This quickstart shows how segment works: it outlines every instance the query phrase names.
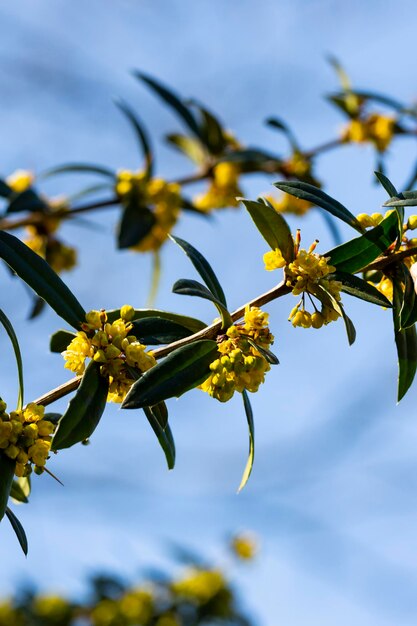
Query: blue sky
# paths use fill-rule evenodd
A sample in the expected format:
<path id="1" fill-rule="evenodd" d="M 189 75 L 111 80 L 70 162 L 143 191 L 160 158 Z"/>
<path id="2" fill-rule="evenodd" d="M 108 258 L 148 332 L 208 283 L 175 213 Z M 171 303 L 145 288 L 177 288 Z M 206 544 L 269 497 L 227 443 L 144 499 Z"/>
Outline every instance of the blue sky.
<path id="1" fill-rule="evenodd" d="M 102 566 L 131 576 L 142 566 L 163 561 L 166 541 L 186 542 L 216 559 L 222 539 L 229 530 L 251 528 L 261 536 L 264 550 L 257 564 L 238 575 L 251 612 L 262 624 L 363 626 L 414 625 L 417 617 L 416 552 L 417 424 L 413 389 L 398 408 L 395 404 L 396 362 L 389 312 L 346 298 L 346 307 L 358 330 L 357 344 L 349 348 L 340 322 L 318 332 L 291 329 L 287 321 L 290 299 L 268 306 L 280 362 L 253 400 L 257 432 L 256 465 L 249 484 L 240 496 L 235 494 L 247 452 L 246 423 L 238 398 L 223 406 L 198 391 L 170 403 L 171 423 L 177 439 L 177 469 L 167 473 L 161 454 L 141 414 L 108 408 L 90 447 L 75 448 L 54 458 L 52 469 L 64 480 L 64 489 L 45 476 L 36 481 L 31 505 L 18 511 L 30 538 L 29 559 L 23 559 L 6 524 L 0 527 L 1 554 L 0 589 L 7 594 L 29 578 L 41 587 L 79 594 L 87 572 Z M 170 178 L 188 171 L 188 165 L 160 142 L 164 133 L 180 129 L 175 119 L 128 74 L 136 66 L 174 86 L 186 96 L 195 96 L 215 110 L 243 141 L 282 151 L 281 139 L 261 123 L 269 115 L 278 115 L 290 122 L 307 148 L 335 135 L 342 120 L 321 97 L 337 85 L 324 57 L 331 52 L 342 60 L 358 86 L 387 92 L 407 101 L 415 100 L 414 67 L 414 2 L 345 2 L 222 0 L 82 1 L 21 0 L 0 6 L 2 29 L 0 48 L 2 171 L 6 174 L 19 167 L 37 171 L 60 162 L 76 160 L 99 162 L 116 167 L 137 167 L 136 145 L 111 99 L 120 95 L 136 106 L 157 144 L 158 173 Z M 80 267 L 65 278 L 86 309 L 144 303 L 149 285 L 150 259 L 127 252 L 116 254 L 112 237 L 117 211 L 106 211 L 95 217 L 96 230 L 65 224 L 62 235 L 80 247 Z M 218 272 L 233 307 L 273 286 L 276 277 L 263 271 L 262 256 L 266 248 L 245 213 L 229 211 L 221 214 L 213 226 L 187 215 L 175 231 L 202 249 Z M 48 334 L 63 325 L 51 311 L 31 324 L 25 323 L 26 303 L 24 290 L 2 270 L 4 285 L 1 307 L 15 320 L 25 358 L 27 400 L 66 380 L 59 356 L 48 354 Z M 377 211 L 384 200 L 383 191 L 372 184 L 373 151 L 355 147 L 324 156 L 317 169 L 329 192 L 356 213 Z M 171 295 L 170 287 L 177 278 L 194 276 L 182 252 L 168 244 L 163 252 L 163 276 L 158 303 L 160 307 L 212 319 L 214 313 L 207 305 Z M 401 186 L 416 155 L 413 141 L 399 141 L 388 157 L 393 180 Z M 7 340 L 0 337 L 5 352 L 0 367 L 3 397 L 13 404 L 16 386 Z M 313 215 L 291 226 L 301 225 L 305 244 L 318 237 L 322 252 L 331 244 L 322 222 Z M 82 181 L 59 178 L 44 189 L 51 194 L 70 190 Z M 248 197 L 267 190 L 271 181 L 255 177 L 244 187 Z"/>

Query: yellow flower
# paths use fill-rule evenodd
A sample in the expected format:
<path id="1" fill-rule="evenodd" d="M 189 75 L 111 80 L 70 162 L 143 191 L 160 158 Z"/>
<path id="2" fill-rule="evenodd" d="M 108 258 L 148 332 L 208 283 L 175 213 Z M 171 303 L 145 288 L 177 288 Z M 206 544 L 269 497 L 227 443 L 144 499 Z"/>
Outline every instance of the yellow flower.
<path id="1" fill-rule="evenodd" d="M 213 168 L 213 178 L 207 191 L 195 197 L 193 201 L 196 208 L 203 212 L 208 212 L 213 209 L 218 209 L 232 207 L 237 207 L 239 204 L 237 197 L 243 196 L 239 186 L 239 177 L 240 171 L 238 166 L 232 163 L 225 162 L 221 162 Z"/>
<path id="2" fill-rule="evenodd" d="M 287 264 L 279 249 L 275 249 L 267 252 L 263 255 L 263 259 L 265 266 L 266 271 L 270 271 L 284 267 Z"/>
<path id="3" fill-rule="evenodd" d="M 174 581 L 171 585 L 171 589 L 173 593 L 196 604 L 205 604 L 225 588 L 226 584 L 222 573 L 218 570 L 205 570 L 193 568 L 181 579 Z"/>
<path id="4" fill-rule="evenodd" d="M 251 535 L 246 533 L 242 533 L 233 537 L 231 543 L 231 547 L 234 554 L 239 558 L 243 560 L 251 560 L 255 557 L 258 550 L 258 545 L 256 539 Z"/>
<path id="5" fill-rule="evenodd" d="M 130 249 L 141 252 L 157 251 L 165 241 L 175 225 L 179 216 L 181 204 L 181 190 L 179 184 L 171 183 L 159 178 L 148 179 L 145 173 L 140 171 L 135 173 L 127 170 L 118 171 L 115 190 L 123 204 L 135 205 L 139 208 L 147 207 L 152 209 L 155 218 L 155 222 L 150 231 L 139 243 Z"/>
<path id="6" fill-rule="evenodd" d="M 15 476 L 29 476 L 35 464 L 35 470 L 41 473 L 49 456 L 51 444 L 51 436 L 56 428 L 55 424 L 44 418 L 44 407 L 31 402 L 23 409 L 13 411 L 9 414 L 5 412 L 6 404 L 2 401 L 4 408 L 0 413 L 0 447 L 9 458 L 16 461 L 15 470 Z"/>
<path id="7" fill-rule="evenodd" d="M 347 142 L 362 143 L 369 142 L 373 143 L 379 152 L 384 152 L 388 147 L 394 135 L 396 122 L 395 118 L 376 113 L 372 113 L 367 118 L 361 119 L 352 119 L 342 133 L 342 141 Z"/>
<path id="8" fill-rule="evenodd" d="M 16 193 L 20 194 L 29 189 L 32 185 L 34 181 L 34 176 L 32 172 L 25 170 L 17 170 L 6 178 L 6 182 L 11 189 Z"/>
<path id="9" fill-rule="evenodd" d="M 89 358 L 100 364 L 100 374 L 109 380 L 109 391 L 107 401 L 121 403 L 134 381 L 129 368 L 135 369 L 138 373 L 142 373 L 155 365 L 156 361 L 151 351 L 146 351 L 146 346 L 140 343 L 135 336 L 131 335 L 132 326 L 131 321 L 134 315 L 133 307 L 126 305 L 121 308 L 121 317 L 109 324 L 105 311 L 99 311 L 93 310 L 86 314 L 86 321 L 82 325 L 82 330 L 78 332 L 67 348 L 62 354 L 65 360 L 65 367 L 78 375 L 82 374 L 85 370 L 85 360 Z"/>
<path id="10" fill-rule="evenodd" d="M 264 382 L 265 374 L 270 368 L 268 361 L 264 357 L 248 339 L 253 340 L 260 348 L 269 349 L 274 339 L 268 328 L 268 315 L 256 307 L 246 307 L 243 323 L 232 325 L 220 339 L 218 345 L 219 356 L 210 365 L 211 374 L 199 387 L 211 396 L 222 402 L 228 401 L 233 395 L 235 391 L 241 392 L 245 389 L 251 392 L 256 392 L 260 385 Z"/>

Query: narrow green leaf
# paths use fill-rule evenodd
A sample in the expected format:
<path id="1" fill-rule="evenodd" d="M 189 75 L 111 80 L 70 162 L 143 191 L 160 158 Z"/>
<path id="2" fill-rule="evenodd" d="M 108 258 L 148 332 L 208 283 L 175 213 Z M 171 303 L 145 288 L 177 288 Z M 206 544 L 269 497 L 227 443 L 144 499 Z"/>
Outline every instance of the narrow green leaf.
<path id="1" fill-rule="evenodd" d="M 352 274 L 339 271 L 327 277 L 331 280 L 336 280 L 342 282 L 342 291 L 360 299 L 387 308 L 392 308 L 391 302 L 375 287 L 366 281 Z"/>
<path id="2" fill-rule="evenodd" d="M 123 112 L 133 127 L 138 138 L 140 147 L 143 153 L 145 161 L 145 171 L 147 176 L 151 177 L 153 172 L 153 156 L 148 135 L 142 123 L 135 112 L 123 101 L 120 98 L 115 101 L 116 106 Z"/>
<path id="3" fill-rule="evenodd" d="M 50 338 L 50 351 L 54 353 L 61 353 L 66 350 L 69 345 L 76 335 L 75 333 L 65 330 L 57 330 Z"/>
<path id="4" fill-rule="evenodd" d="M 89 438 L 97 426 L 105 409 L 109 385 L 108 380 L 100 375 L 100 366 L 92 360 L 87 367 L 75 396 L 71 400 L 66 411 L 59 422 L 57 430 L 53 438 L 52 445 L 52 450 L 58 450 L 70 447 L 75 444 Z"/>
<path id="5" fill-rule="evenodd" d="M 149 318 L 150 317 L 157 317 L 169 320 L 189 329 L 193 334 L 201 330 L 207 326 L 203 321 L 183 315 L 156 309 L 135 309 L 132 321 Z M 111 323 L 120 318 L 120 309 L 106 310 L 108 322 Z"/>
<path id="6" fill-rule="evenodd" d="M 239 493 L 243 489 L 247 482 L 249 478 L 252 471 L 254 461 L 255 447 L 255 439 L 254 424 L 252 408 L 250 402 L 248 395 L 246 390 L 243 390 L 242 395 L 248 426 L 249 434 L 249 455 L 238 490 Z"/>
<path id="7" fill-rule="evenodd" d="M 286 193 L 316 205 L 320 207 L 332 215 L 338 218 L 362 234 L 364 230 L 354 215 L 337 200 L 336 200 L 320 189 L 320 188 L 305 182 L 296 180 L 283 183 L 274 183 L 274 186 Z"/>
<path id="8" fill-rule="evenodd" d="M 152 345 L 167 344 L 189 336 L 193 334 L 189 329 L 180 324 L 171 320 L 160 317 L 149 317 L 134 321 L 132 329 L 129 334 L 136 336 L 144 345 Z"/>
<path id="9" fill-rule="evenodd" d="M 241 171 L 246 172 L 264 171 L 265 166 L 273 167 L 274 166 L 278 169 L 282 163 L 282 160 L 276 155 L 257 148 L 247 148 L 245 149 L 241 149 L 230 151 L 228 151 L 226 155 L 218 160 L 218 163 L 223 162 L 230 162 L 238 164 Z"/>
<path id="10" fill-rule="evenodd" d="M 289 142 L 291 147 L 294 152 L 300 152 L 300 147 L 297 140 L 296 140 L 295 136 L 287 124 L 282 120 L 275 117 L 270 117 L 264 122 L 269 126 L 283 133 Z"/>
<path id="11" fill-rule="evenodd" d="M 403 295 L 402 296 L 402 302 L 400 314 L 400 328 L 403 329 L 414 325 L 417 321 L 417 299 L 415 279 L 415 263 L 410 269 L 403 263 L 399 266 L 403 275 L 403 281 L 405 286 Z"/>
<path id="12" fill-rule="evenodd" d="M 242 334 L 247 340 L 250 345 L 261 354 L 268 363 L 274 365 L 278 365 L 279 361 L 275 354 L 271 351 L 260 346 L 250 337 Z"/>
<path id="13" fill-rule="evenodd" d="M 365 234 L 341 245 L 324 254 L 325 257 L 330 257 L 329 263 L 337 268 L 338 271 L 354 274 L 373 261 L 381 254 L 386 251 L 397 238 L 399 234 L 398 227 L 398 217 L 396 213 L 393 213 L 386 218 L 376 227 L 367 231 Z"/>
<path id="14" fill-rule="evenodd" d="M 18 540 L 22 550 L 26 557 L 28 553 L 28 544 L 26 535 L 24 529 L 22 525 L 18 519 L 14 514 L 8 506 L 6 509 L 6 514 L 9 520 Z"/>
<path id="15" fill-rule="evenodd" d="M 331 293 L 321 285 L 317 284 L 315 287 L 314 295 L 326 306 L 330 308 L 335 310 L 342 318 L 345 325 L 349 345 L 353 344 L 356 338 L 356 331 L 352 321 L 347 315 L 344 310 L 342 303 L 337 301 Z"/>
<path id="16" fill-rule="evenodd" d="M 222 154 L 227 145 L 227 141 L 225 137 L 223 127 L 217 118 L 209 111 L 194 99 L 192 99 L 191 104 L 197 108 L 202 118 L 201 129 L 201 136 L 203 144 L 207 147 L 209 153 L 215 156 Z"/>
<path id="17" fill-rule="evenodd" d="M 399 194 L 393 184 L 386 175 L 379 171 L 375 171 L 374 173 L 380 183 L 387 193 L 389 197 L 396 196 Z"/>
<path id="18" fill-rule="evenodd" d="M 386 202 L 384 203 L 384 207 L 394 208 L 403 207 L 410 207 L 417 206 L 417 197 L 412 197 L 410 192 L 410 196 L 406 197 L 406 192 L 403 193 L 404 198 L 392 197 Z"/>
<path id="19" fill-rule="evenodd" d="M 288 225 L 284 218 L 272 207 L 261 202 L 253 201 L 242 199 L 242 202 L 246 208 L 259 231 L 272 250 L 279 249 L 285 260 L 289 263 L 294 260 L 295 253 L 294 250 L 294 242 Z"/>
<path id="20" fill-rule="evenodd" d="M 185 135 L 173 133 L 166 136 L 166 139 L 169 144 L 174 147 L 180 152 L 191 160 L 196 164 L 200 166 L 206 161 L 207 155 L 201 144 L 200 140 Z"/>
<path id="21" fill-rule="evenodd" d="M 8 335 L 12 345 L 15 356 L 17 366 L 18 374 L 18 382 L 19 386 L 18 390 L 17 409 L 20 410 L 23 405 L 24 390 L 23 371 L 23 366 L 20 348 L 18 340 L 12 324 L 4 312 L 0 308 L 0 322 L 5 329 Z"/>
<path id="22" fill-rule="evenodd" d="M 40 174 L 39 178 L 47 178 L 56 175 L 66 173 L 77 173 L 96 174 L 104 176 L 110 178 L 114 180 L 116 176 L 116 172 L 106 167 L 91 164 L 77 163 L 72 163 L 54 167 L 49 169 Z"/>
<path id="23" fill-rule="evenodd" d="M 157 420 L 162 429 L 165 430 L 168 424 L 168 410 L 164 401 L 159 403 L 149 408 Z"/>
<path id="24" fill-rule="evenodd" d="M 8 198 L 9 196 L 13 194 L 13 191 L 11 187 L 7 184 L 5 180 L 1 179 L 0 180 L 0 197 Z"/>
<path id="25" fill-rule="evenodd" d="M 161 426 L 152 409 L 154 407 L 145 407 L 142 408 L 158 440 L 165 455 L 168 467 L 168 469 L 173 469 L 175 464 L 175 445 L 171 430 L 168 424 L 163 429 Z"/>
<path id="26" fill-rule="evenodd" d="M 216 342 L 209 340 L 200 340 L 189 344 L 175 350 L 155 366 L 144 373 L 132 386 L 122 404 L 122 408 L 129 409 L 151 406 L 169 398 L 182 395 L 187 390 L 199 384 L 203 378 L 209 375 L 209 366 L 216 358 L 218 354 Z"/>
<path id="27" fill-rule="evenodd" d="M 18 480 L 14 479 L 12 483 L 11 489 L 10 492 L 10 497 L 17 502 L 24 503 L 28 503 L 29 501 L 24 489 L 23 489 L 22 485 Z"/>
<path id="28" fill-rule="evenodd" d="M 8 214 L 20 212 L 36 212 L 38 211 L 43 212 L 48 210 L 48 207 L 45 201 L 32 189 L 29 189 L 21 193 L 13 193 L 9 198 L 9 203 L 5 212 Z"/>
<path id="29" fill-rule="evenodd" d="M 349 345 L 353 345 L 356 339 L 356 330 L 354 325 L 352 321 L 347 315 L 344 310 L 343 306 L 341 307 L 342 313 L 342 317 L 344 322 L 348 340 Z"/>
<path id="30" fill-rule="evenodd" d="M 16 463 L 9 458 L 4 454 L 0 452 L 0 521 L 2 520 L 6 511 L 7 505 L 13 482 L 15 467 Z"/>
<path id="31" fill-rule="evenodd" d="M 142 72 L 138 71 L 134 71 L 133 73 L 135 77 L 142 81 L 156 93 L 167 105 L 173 109 L 182 120 L 191 132 L 195 134 L 197 137 L 201 138 L 201 130 L 194 116 L 190 110 L 179 97 L 164 85 Z"/>
<path id="32" fill-rule="evenodd" d="M 148 235 L 155 223 L 156 219 L 154 215 L 150 209 L 146 207 L 138 207 L 134 199 L 124 209 L 118 228 L 117 240 L 119 249 L 125 249 L 137 245 Z"/>
<path id="33" fill-rule="evenodd" d="M 174 294 L 204 298 L 212 302 L 216 307 L 222 318 L 222 327 L 225 329 L 232 325 L 232 320 L 228 311 L 222 303 L 203 285 L 197 281 L 188 279 L 180 279 L 174 283 L 172 290 Z"/>
<path id="34" fill-rule="evenodd" d="M 296 197 L 307 201 L 325 210 L 334 216 L 340 219 L 361 233 L 365 231 L 354 215 L 345 207 L 339 202 L 324 192 L 319 188 L 309 183 L 300 181 L 291 181 L 289 182 L 279 182 L 273 184 L 280 190 Z"/>
<path id="35" fill-rule="evenodd" d="M 211 266 L 202 254 L 190 244 L 184 240 L 170 234 L 170 237 L 184 252 L 188 257 L 210 291 L 223 306 L 227 308 L 226 298 L 224 292 L 216 275 Z"/>
<path id="36" fill-rule="evenodd" d="M 403 291 L 400 281 L 393 279 L 394 294 L 393 303 L 393 315 L 395 339 L 398 357 L 398 387 L 397 400 L 399 403 L 410 387 L 414 379 L 417 368 L 417 335 L 415 325 L 409 327 L 404 329 L 400 329 L 400 325 L 401 311 L 403 303 Z"/>
<path id="37" fill-rule="evenodd" d="M 85 319 L 85 311 L 74 295 L 60 278 L 44 260 L 14 236 L 4 231 L 0 231 L 0 256 L 19 277 L 23 280 L 34 290 L 37 295 L 45 300 L 53 310 L 69 324 L 78 329 L 81 321 Z"/>

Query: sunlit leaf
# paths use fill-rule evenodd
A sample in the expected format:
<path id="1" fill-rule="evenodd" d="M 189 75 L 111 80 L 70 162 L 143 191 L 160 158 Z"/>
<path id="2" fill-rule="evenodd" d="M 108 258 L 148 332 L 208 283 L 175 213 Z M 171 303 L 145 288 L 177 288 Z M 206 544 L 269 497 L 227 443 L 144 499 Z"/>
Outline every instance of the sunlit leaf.
<path id="1" fill-rule="evenodd" d="M 272 250 L 279 249 L 283 257 L 288 263 L 292 261 L 295 255 L 294 248 L 294 242 L 288 225 L 284 218 L 274 209 L 270 206 L 262 202 L 258 202 L 242 199 L 242 202 L 246 208 L 259 231 Z"/>

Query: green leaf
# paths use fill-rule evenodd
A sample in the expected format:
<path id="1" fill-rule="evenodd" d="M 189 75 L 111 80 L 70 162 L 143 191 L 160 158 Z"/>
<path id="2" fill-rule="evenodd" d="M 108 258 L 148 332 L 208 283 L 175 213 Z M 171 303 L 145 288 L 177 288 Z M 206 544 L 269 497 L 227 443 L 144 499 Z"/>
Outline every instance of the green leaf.
<path id="1" fill-rule="evenodd" d="M 400 194 L 403 197 L 398 197 L 398 194 L 395 195 L 395 197 L 390 197 L 390 199 L 384 203 L 384 207 L 394 208 L 401 207 L 417 206 L 417 192 L 413 191 L 406 191 Z"/>
<path id="2" fill-rule="evenodd" d="M 10 492 L 10 497 L 14 500 L 21 503 L 28 503 L 29 501 L 24 489 L 23 488 L 21 484 L 21 483 L 14 479 L 12 483 L 11 489 Z"/>
<path id="3" fill-rule="evenodd" d="M 194 138 L 179 134 L 169 134 L 166 138 L 167 142 L 189 158 L 195 163 L 200 166 L 206 161 L 207 157 L 200 141 Z"/>
<path id="4" fill-rule="evenodd" d="M 250 345 L 261 354 L 268 363 L 272 365 L 278 365 L 279 361 L 275 354 L 271 351 L 260 346 L 250 337 L 246 335 L 242 334 L 240 335 L 245 337 Z"/>
<path id="5" fill-rule="evenodd" d="M 348 340 L 349 345 L 353 344 L 356 338 L 356 331 L 352 321 L 347 315 L 344 310 L 342 303 L 337 301 L 331 293 L 320 284 L 316 284 L 314 288 L 314 295 L 326 306 L 330 308 L 335 310 L 342 318 L 344 322 Z"/>
<path id="6" fill-rule="evenodd" d="M 329 263 L 337 268 L 338 271 L 349 273 L 356 273 L 374 260 L 389 248 L 392 243 L 396 240 L 399 234 L 398 227 L 398 218 L 396 213 L 393 213 L 386 218 L 376 227 L 367 231 L 365 234 L 341 245 L 324 254 L 325 257 L 330 257 Z"/>
<path id="7" fill-rule="evenodd" d="M 118 227 L 118 232 L 117 236 L 119 249 L 125 249 L 139 244 L 149 233 L 156 222 L 156 218 L 150 209 L 146 207 L 138 207 L 134 199 L 124 209 L 121 220 Z"/>
<path id="8" fill-rule="evenodd" d="M 417 335 L 415 325 L 404 329 L 399 329 L 399 322 L 401 313 L 402 301 L 402 289 L 399 281 L 393 280 L 394 290 L 393 313 L 395 340 L 398 357 L 398 388 L 397 401 L 399 402 L 404 396 L 410 387 L 414 379 L 417 368 Z"/>
<path id="9" fill-rule="evenodd" d="M 85 319 L 85 312 L 81 305 L 73 294 L 59 277 L 43 259 L 14 236 L 4 231 L 0 231 L 0 256 L 18 276 L 32 288 L 39 297 L 43 298 L 56 313 L 69 324 L 78 329 L 81 321 Z"/>
<path id="10" fill-rule="evenodd" d="M 375 171 L 374 173 L 380 183 L 387 193 L 389 197 L 395 196 L 399 195 L 396 189 L 392 183 L 385 174 L 379 171 Z"/>
<path id="11" fill-rule="evenodd" d="M 153 172 L 153 156 L 148 135 L 137 115 L 125 102 L 120 99 L 114 100 L 117 107 L 123 112 L 133 127 L 138 139 L 145 161 L 145 172 L 148 177 L 151 177 Z"/>
<path id="12" fill-rule="evenodd" d="M 192 99 L 191 104 L 197 108 L 202 118 L 201 129 L 201 138 L 203 143 L 207 148 L 210 154 L 215 155 L 221 155 L 227 146 L 227 141 L 224 135 L 223 128 L 218 119 L 209 111 L 194 99 Z"/>
<path id="13" fill-rule="evenodd" d="M 168 410 L 165 402 L 161 402 L 153 406 L 148 407 L 151 411 L 156 419 L 163 430 L 165 430 L 168 424 Z"/>
<path id="14" fill-rule="evenodd" d="M 248 148 L 231 151 L 228 151 L 226 155 L 218 160 L 218 163 L 223 162 L 229 162 L 239 164 L 239 169 L 243 172 L 247 172 L 264 171 L 266 166 L 278 169 L 281 165 L 282 162 L 279 157 L 260 149 L 254 148 Z"/>
<path id="15" fill-rule="evenodd" d="M 270 117 L 264 122 L 269 126 L 283 133 L 289 142 L 291 147 L 294 152 L 300 152 L 300 147 L 293 133 L 287 124 L 282 120 L 275 117 Z"/>
<path id="16" fill-rule="evenodd" d="M 29 211 L 30 212 L 34 212 L 38 211 L 43 212 L 48 210 L 48 207 L 44 200 L 32 189 L 29 189 L 17 194 L 13 193 L 9 198 L 10 202 L 6 210 L 6 214 Z"/>
<path id="17" fill-rule="evenodd" d="M 8 197 L 14 193 L 11 187 L 7 184 L 5 180 L 1 179 L 0 180 L 0 197 L 8 198 Z"/>
<path id="18" fill-rule="evenodd" d="M 218 357 L 217 345 L 215 341 L 207 340 L 199 340 L 191 343 L 175 350 L 155 366 L 145 372 L 132 386 L 122 404 L 122 408 L 129 409 L 151 406 L 174 396 L 178 397 L 188 390 L 200 384 L 210 374 L 209 365 Z"/>
<path id="19" fill-rule="evenodd" d="M 144 412 L 158 440 L 165 455 L 168 467 L 168 469 L 173 469 L 175 464 L 175 443 L 168 423 L 163 429 L 153 411 L 154 407 L 143 407 Z"/>
<path id="20" fill-rule="evenodd" d="M 285 260 L 289 263 L 294 260 L 295 255 L 294 248 L 294 242 L 288 225 L 284 218 L 274 209 L 270 206 L 261 202 L 253 201 L 242 199 L 242 202 L 246 208 L 259 231 L 272 250 L 279 249 Z"/>
<path id="21" fill-rule="evenodd" d="M 363 232 L 364 230 L 354 215 L 345 207 L 341 203 L 334 199 L 317 187 L 309 183 L 300 181 L 291 181 L 289 182 L 279 182 L 273 184 L 280 190 L 296 197 L 307 201 L 325 210 L 334 216 L 340 219 L 358 231 Z"/>
<path id="22" fill-rule="evenodd" d="M 225 295 L 218 279 L 211 266 L 201 253 L 189 243 L 182 239 L 170 235 L 170 238 L 183 250 L 190 260 L 209 290 L 222 305 L 227 308 L 227 304 Z"/>
<path id="23" fill-rule="evenodd" d="M 13 482 L 15 467 L 16 463 L 9 458 L 3 453 L 0 453 L 0 521 L 2 520 L 6 511 L 7 505 Z"/>
<path id="24" fill-rule="evenodd" d="M 76 335 L 75 333 L 65 330 L 58 330 L 51 336 L 50 341 L 50 351 L 54 353 L 61 353 L 66 350 L 69 345 Z"/>
<path id="25" fill-rule="evenodd" d="M 28 544 L 26 535 L 24 529 L 22 525 L 18 519 L 11 510 L 8 506 L 6 509 L 6 514 L 9 520 L 18 540 L 22 550 L 26 557 L 28 553 Z"/>
<path id="26" fill-rule="evenodd" d="M 167 344 L 189 336 L 193 334 L 189 329 L 174 321 L 160 317 L 149 317 L 134 321 L 132 329 L 129 334 L 136 336 L 143 344 L 150 345 Z"/>
<path id="27" fill-rule="evenodd" d="M 107 379 L 100 375 L 100 366 L 92 360 L 87 367 L 75 396 L 71 400 L 66 411 L 59 422 L 57 430 L 52 441 L 52 450 L 58 450 L 67 448 L 90 437 L 97 426 L 105 409 L 109 384 Z"/>
<path id="28" fill-rule="evenodd" d="M 38 178 L 47 178 L 56 175 L 66 173 L 77 173 L 96 174 L 104 176 L 110 178 L 114 180 L 116 176 L 116 172 L 106 167 L 91 164 L 77 163 L 71 163 L 51 168 L 42 173 Z"/>
<path id="29" fill-rule="evenodd" d="M 342 284 L 342 291 L 360 299 L 387 308 L 392 308 L 391 302 L 375 287 L 366 281 L 352 274 L 339 271 L 325 278 L 332 280 L 340 281 Z"/>
<path id="30" fill-rule="evenodd" d="M 412 274 L 408 268 L 404 263 L 400 263 L 398 270 L 402 271 L 404 286 L 405 284 L 404 292 L 402 296 L 402 302 L 400 314 L 400 328 L 403 329 L 414 325 L 417 321 L 417 299 L 414 273 L 415 267 L 411 267 Z"/>
<path id="31" fill-rule="evenodd" d="M 247 482 L 249 478 L 252 471 L 254 461 L 255 447 L 255 439 L 254 424 L 252 408 L 250 402 L 248 395 L 246 390 L 243 390 L 242 395 L 248 426 L 249 434 L 249 454 L 248 458 L 238 490 L 239 493 L 243 489 Z"/>
<path id="32" fill-rule="evenodd" d="M 225 329 L 232 325 L 232 320 L 228 311 L 222 303 L 203 285 L 197 281 L 188 279 L 180 279 L 174 283 L 172 290 L 174 294 L 198 297 L 211 301 L 216 307 L 222 318 L 222 327 Z"/>
<path id="33" fill-rule="evenodd" d="M 179 97 L 164 85 L 142 72 L 138 71 L 134 71 L 133 73 L 135 77 L 142 81 L 149 87 L 170 107 L 174 110 L 190 131 L 198 137 L 201 138 L 201 130 L 194 116 L 190 110 Z"/>
<path id="34" fill-rule="evenodd" d="M 344 321 L 346 331 L 349 345 L 353 345 L 356 339 L 356 330 L 354 325 L 352 321 L 347 315 L 344 310 L 343 305 L 341 308 L 343 321 Z"/>
<path id="35" fill-rule="evenodd" d="M 17 337 L 12 324 L 4 312 L 0 308 L 0 322 L 5 329 L 8 335 L 12 345 L 14 352 L 17 366 L 18 374 L 18 381 L 19 387 L 18 391 L 17 408 L 19 411 L 23 405 L 24 390 L 23 371 L 23 367 L 21 353 Z"/>
<path id="36" fill-rule="evenodd" d="M 156 309 L 135 309 L 132 321 L 149 318 L 150 317 L 157 317 L 170 320 L 170 321 L 175 322 L 195 333 L 201 330 L 207 326 L 203 321 L 183 315 Z M 106 310 L 108 322 L 111 323 L 120 318 L 120 309 Z"/>

